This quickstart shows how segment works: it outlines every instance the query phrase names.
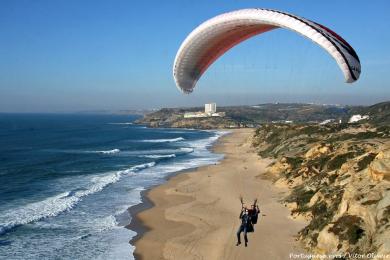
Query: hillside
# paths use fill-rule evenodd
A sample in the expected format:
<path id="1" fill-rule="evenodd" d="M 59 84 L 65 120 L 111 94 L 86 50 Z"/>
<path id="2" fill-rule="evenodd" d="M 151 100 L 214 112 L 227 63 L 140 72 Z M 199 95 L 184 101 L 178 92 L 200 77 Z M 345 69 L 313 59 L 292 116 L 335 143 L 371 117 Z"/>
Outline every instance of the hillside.
<path id="1" fill-rule="evenodd" d="M 355 114 L 368 115 L 370 116 L 369 122 L 383 125 L 390 124 L 390 102 L 384 102 L 369 107 L 357 106 L 338 106 L 294 103 L 288 104 L 263 104 L 252 106 L 242 106 L 218 107 L 218 112 L 225 112 L 227 116 L 219 118 L 218 117 L 202 118 L 184 118 L 184 112 L 204 111 L 202 107 L 184 108 L 166 108 L 147 114 L 141 119 L 136 122 L 152 127 L 168 127 L 191 128 L 207 129 L 214 128 L 254 127 L 265 123 L 290 121 L 294 123 L 319 123 L 325 120 L 331 119 L 337 121 L 341 120 L 346 123 L 350 117 Z"/>
<path id="2" fill-rule="evenodd" d="M 370 122 L 377 124 L 384 125 L 390 125 L 390 101 L 386 102 L 384 102 L 376 104 L 371 106 L 365 107 L 361 106 L 355 107 L 351 107 L 347 110 L 349 110 L 349 114 L 360 114 L 369 115 L 370 117 Z"/>
<path id="3" fill-rule="evenodd" d="M 257 149 L 259 156 L 275 158 L 274 162 L 270 167 L 266 177 L 271 179 L 279 186 L 286 187 L 291 191 L 283 202 L 291 211 L 291 218 L 305 218 L 309 223 L 299 234 L 299 238 L 310 252 L 325 254 L 337 254 L 344 255 L 350 252 L 364 254 L 370 253 L 385 254 L 390 254 L 390 187 L 390 126 L 375 127 L 368 124 L 293 125 L 292 125 L 266 124 L 257 129 L 253 139 L 253 146 Z M 352 259 L 350 256 L 339 259 Z"/>

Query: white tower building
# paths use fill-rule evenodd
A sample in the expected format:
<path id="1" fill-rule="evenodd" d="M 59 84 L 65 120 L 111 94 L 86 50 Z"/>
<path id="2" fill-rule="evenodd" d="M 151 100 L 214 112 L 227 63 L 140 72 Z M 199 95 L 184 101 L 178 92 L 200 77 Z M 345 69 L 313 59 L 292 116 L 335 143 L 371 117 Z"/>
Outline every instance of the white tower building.
<path id="1" fill-rule="evenodd" d="M 216 113 L 216 103 L 208 103 L 210 104 L 205 104 L 205 113 L 209 115 L 214 114 L 212 113 Z"/>

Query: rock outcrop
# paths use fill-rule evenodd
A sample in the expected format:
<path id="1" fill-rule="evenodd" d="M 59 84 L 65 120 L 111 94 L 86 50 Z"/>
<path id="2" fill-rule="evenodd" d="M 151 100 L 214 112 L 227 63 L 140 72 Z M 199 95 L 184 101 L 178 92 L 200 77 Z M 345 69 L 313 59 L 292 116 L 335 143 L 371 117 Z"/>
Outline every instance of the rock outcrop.
<path id="1" fill-rule="evenodd" d="M 369 125 L 349 125 L 335 124 L 326 126 L 310 125 L 265 125 L 257 130 L 253 140 L 253 146 L 257 148 L 259 155 L 276 159 L 269 168 L 269 172 L 277 185 L 287 186 L 290 190 L 290 194 L 285 200 L 285 205 L 290 209 L 292 218 L 303 217 L 310 222 L 299 234 L 300 239 L 307 249 L 314 253 L 347 255 L 343 258 L 348 259 L 347 253 L 365 254 L 374 253 L 378 255 L 390 255 L 390 127 L 376 127 Z"/>
<path id="2" fill-rule="evenodd" d="M 374 181 L 381 181 L 385 179 L 390 182 L 390 150 L 385 150 L 387 151 L 381 151 L 371 163 L 368 168 L 368 171 L 371 177 Z"/>

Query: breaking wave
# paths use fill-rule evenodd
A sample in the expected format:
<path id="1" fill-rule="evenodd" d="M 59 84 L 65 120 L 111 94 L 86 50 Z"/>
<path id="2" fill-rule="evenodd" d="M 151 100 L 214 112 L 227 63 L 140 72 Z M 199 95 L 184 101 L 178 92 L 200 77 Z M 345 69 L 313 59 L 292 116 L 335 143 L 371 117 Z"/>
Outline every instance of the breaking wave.
<path id="1" fill-rule="evenodd" d="M 109 150 L 103 151 L 105 150 L 101 151 L 95 151 L 96 153 L 105 154 L 115 154 L 120 152 L 120 149 L 111 149 L 113 150 Z"/>
<path id="2" fill-rule="evenodd" d="M 119 122 L 117 123 L 109 123 L 107 124 L 114 125 L 133 125 L 133 123 L 131 122 Z"/>
<path id="3" fill-rule="evenodd" d="M 61 193 L 47 198 L 41 201 L 35 202 L 10 210 L 3 212 L 0 218 L 0 235 L 2 235 L 14 228 L 23 225 L 41 220 L 45 218 L 56 216 L 71 209 L 86 196 L 90 195 L 103 190 L 107 186 L 118 181 L 123 175 L 130 175 L 147 168 L 155 166 L 155 162 L 148 163 L 137 165 L 125 170 L 118 171 L 107 175 L 96 175 L 89 180 L 89 184 L 87 187 L 79 188 Z"/>
<path id="4" fill-rule="evenodd" d="M 179 138 L 165 139 L 156 139 L 142 140 L 142 142 L 155 143 L 171 142 L 176 142 L 186 140 L 182 137 L 177 137 Z"/>
<path id="5" fill-rule="evenodd" d="M 141 155 L 140 157 L 146 158 L 157 159 L 172 158 L 176 157 L 176 154 L 168 154 L 164 155 L 158 154 L 153 154 L 151 155 Z"/>

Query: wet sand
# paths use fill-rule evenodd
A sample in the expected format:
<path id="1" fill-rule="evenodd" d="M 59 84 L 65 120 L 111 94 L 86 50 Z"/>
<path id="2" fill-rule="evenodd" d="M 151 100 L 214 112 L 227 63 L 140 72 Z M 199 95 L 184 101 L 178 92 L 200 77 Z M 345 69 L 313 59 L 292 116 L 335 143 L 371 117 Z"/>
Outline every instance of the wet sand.
<path id="1" fill-rule="evenodd" d="M 284 191 L 274 187 L 272 183 L 262 177 L 270 160 L 260 158 L 250 146 L 250 138 L 253 133 L 253 129 L 242 129 L 233 131 L 229 135 L 222 137 L 214 147 L 214 152 L 226 154 L 220 164 L 203 167 L 174 176 L 166 183 L 152 189 L 146 193 L 146 203 L 133 221 L 142 235 L 133 240 L 136 247 L 135 253 L 136 259 L 266 259 L 289 259 L 289 253 L 300 253 L 304 251 L 295 240 L 296 233 L 304 227 L 304 223 L 289 218 L 289 211 L 279 202 Z M 248 233 L 249 242 L 247 248 L 242 244 L 236 247 L 236 232 L 240 224 L 239 215 L 241 207 L 239 196 L 244 197 L 244 202 L 250 206 L 254 198 L 258 198 L 260 206 L 261 215 L 253 233 Z"/>

